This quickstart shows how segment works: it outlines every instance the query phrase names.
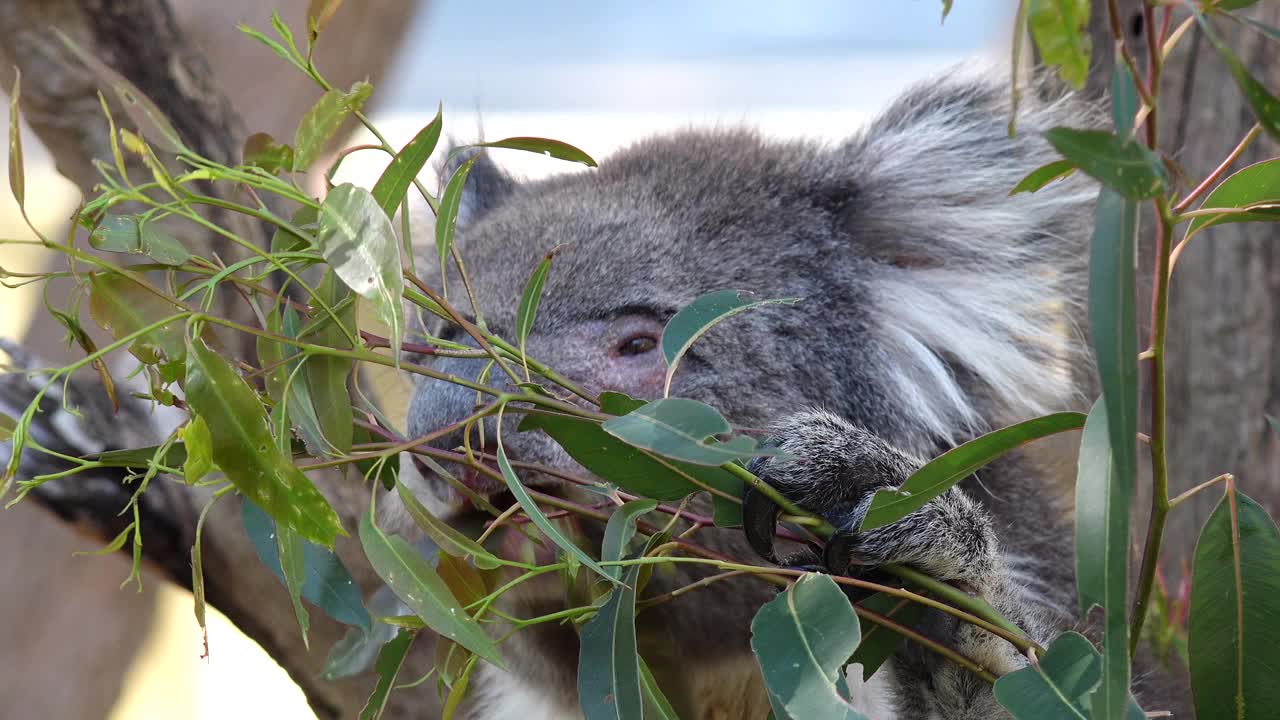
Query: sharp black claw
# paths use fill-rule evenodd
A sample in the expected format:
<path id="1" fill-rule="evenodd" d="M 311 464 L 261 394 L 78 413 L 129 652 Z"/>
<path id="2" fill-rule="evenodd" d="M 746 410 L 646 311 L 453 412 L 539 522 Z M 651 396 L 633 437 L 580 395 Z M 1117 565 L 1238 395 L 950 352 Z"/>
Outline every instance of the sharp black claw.
<path id="1" fill-rule="evenodd" d="M 758 555 L 770 562 L 777 563 L 778 559 L 774 551 L 776 523 L 780 513 L 780 508 L 766 496 L 751 487 L 747 487 L 743 497 L 743 505 L 742 509 L 744 532 L 749 543 Z"/>
<path id="2" fill-rule="evenodd" d="M 830 573 L 841 575 L 848 575 L 850 566 L 854 557 L 854 548 L 857 544 L 855 534 L 847 532 L 837 532 L 830 537 L 823 552 L 823 562 Z"/>

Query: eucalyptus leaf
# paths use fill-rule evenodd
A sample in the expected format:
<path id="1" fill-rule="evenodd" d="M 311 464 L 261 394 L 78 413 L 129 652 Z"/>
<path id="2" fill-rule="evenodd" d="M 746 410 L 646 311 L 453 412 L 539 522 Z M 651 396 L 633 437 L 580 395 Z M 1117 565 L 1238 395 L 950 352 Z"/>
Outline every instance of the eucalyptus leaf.
<path id="1" fill-rule="evenodd" d="M 776 715 L 797 720 L 830 719 L 865 720 L 839 692 L 837 686 L 844 665 L 857 648 L 861 637 L 858 619 L 846 596 L 828 575 L 806 574 L 775 598 L 760 608 L 751 623 L 751 647 L 756 656 Z"/>
<path id="2" fill-rule="evenodd" d="M 183 313 L 183 309 L 125 275 L 109 272 L 89 273 L 90 295 L 90 316 L 117 341 L 164 319 Z M 183 363 L 186 353 L 180 319 L 145 333 L 131 344 L 128 351 L 144 364 L 161 366 L 166 379 L 173 379 L 181 371 L 172 367 Z"/>
<path id="3" fill-rule="evenodd" d="M 578 693 L 585 720 L 642 720 L 644 707 L 635 622 L 636 589 L 641 565 L 630 565 L 622 583 L 613 587 L 607 600 L 581 630 L 578 672 Z"/>
<path id="4" fill-rule="evenodd" d="M 0 414 L 0 442 L 6 441 L 11 439 L 17 426 L 17 422 L 11 417 L 4 414 Z"/>
<path id="5" fill-rule="evenodd" d="M 1045 136 L 1055 149 L 1081 170 L 1127 198 L 1142 199 L 1154 197 L 1167 189 L 1167 174 L 1159 157 L 1140 143 L 1109 132 L 1058 127 L 1048 131 Z"/>
<path id="6" fill-rule="evenodd" d="M 1026 0 L 1029 4 L 1027 20 L 1044 64 L 1058 66 L 1060 77 L 1076 89 L 1083 88 L 1089 69 L 1091 47 L 1088 25 L 1090 10 L 1090 0 Z"/>
<path id="7" fill-rule="evenodd" d="M 382 647 L 375 664 L 375 672 L 378 678 L 376 685 L 360 714 L 360 720 L 377 720 L 383 716 L 387 701 L 417 632 L 405 630 L 398 633 L 395 638 Z"/>
<path id="8" fill-rule="evenodd" d="M 600 426 L 609 434 L 633 446 L 653 452 L 664 457 L 700 465 L 718 466 L 731 461 L 759 456 L 778 455 L 776 450 L 759 446 L 752 438 L 740 435 L 725 441 L 709 439 L 716 435 L 729 433 L 732 428 L 719 412 L 705 403 L 685 398 L 665 398 L 651 402 L 624 415 L 607 420 Z"/>
<path id="9" fill-rule="evenodd" d="M 644 717 L 654 720 L 681 720 L 670 702 L 666 697 L 643 657 L 638 654 L 641 686 L 644 697 Z"/>
<path id="10" fill-rule="evenodd" d="M 667 323 L 661 336 L 661 348 L 668 367 L 664 382 L 664 395 L 669 394 L 672 378 L 681 359 L 694 342 L 718 323 L 748 310 L 770 305 L 785 304 L 790 305 L 798 302 L 798 298 L 786 298 L 759 300 L 749 300 L 747 292 L 734 290 L 721 290 L 702 295 L 676 313 Z"/>
<path id="11" fill-rule="evenodd" d="M 365 608 L 360 589 L 339 557 L 332 552 L 315 544 L 303 541 L 302 557 L 305 569 L 299 595 L 336 621 L 353 627 L 365 633 L 373 629 L 369 611 Z M 242 503 L 242 523 L 259 559 L 281 582 L 288 585 L 280 559 L 275 521 L 253 502 L 245 499 Z"/>
<path id="12" fill-rule="evenodd" d="M 1017 447 L 1052 434 L 1078 429 L 1084 425 L 1085 415 L 1074 412 L 1061 412 L 1040 417 L 997 430 L 965 443 L 948 451 L 921 467 L 898 488 L 877 491 L 858 531 L 863 532 L 893 523 L 925 505 L 977 470 Z"/>
<path id="13" fill-rule="evenodd" d="M 187 337 L 186 400 L 194 414 L 204 417 L 210 431 L 212 459 L 242 494 L 260 506 L 279 523 L 298 531 L 304 538 L 331 548 L 337 535 L 348 535 L 334 510 L 312 482 L 271 441 L 272 436 L 257 395 L 228 362 L 209 349 L 201 339 Z"/>
<path id="14" fill-rule="evenodd" d="M 385 534 L 373 524 L 372 513 L 365 513 L 361 518 L 359 534 L 362 546 L 374 570 L 401 600 L 434 631 L 466 648 L 500 668 L 506 668 L 495 644 L 463 609 L 438 574 L 414 547 L 401 537 Z"/>
<path id="15" fill-rule="evenodd" d="M 438 258 L 441 270 L 441 278 L 445 276 L 444 268 L 453 243 L 458 219 L 467 178 L 481 155 L 475 155 L 468 159 L 457 168 L 448 181 L 441 198 L 435 224 L 435 239 Z"/>
<path id="16" fill-rule="evenodd" d="M 1228 177 L 1213 190 L 1201 204 L 1200 211 L 1221 208 L 1228 211 L 1262 205 L 1271 207 L 1261 207 L 1244 212 L 1225 212 L 1220 215 L 1203 215 L 1192 218 L 1187 230 L 1188 237 L 1204 228 L 1220 224 L 1240 222 L 1280 222 L 1280 158 L 1273 158 L 1246 167 Z"/>
<path id="17" fill-rule="evenodd" d="M 864 682 L 869 680 L 894 653 L 903 646 L 904 638 L 897 633 L 880 625 L 868 623 L 869 627 L 865 630 L 857 649 L 850 658 L 850 664 L 857 663 L 862 664 L 862 673 Z M 860 607 L 887 617 L 908 628 L 915 628 L 925 616 L 925 606 L 915 602 L 907 601 L 881 593 L 877 593 L 858 603 Z"/>
<path id="18" fill-rule="evenodd" d="M 278 555 L 278 561 L 297 621 L 301 630 L 305 648 L 309 649 L 309 634 L 310 624 L 309 615 L 302 601 L 302 586 L 305 581 L 306 569 L 304 549 L 305 543 L 297 533 L 288 528 L 276 526 L 276 540 Z"/>
<path id="19" fill-rule="evenodd" d="M 1187 8 L 1195 17 L 1203 33 L 1226 63 L 1229 70 L 1263 128 L 1273 139 L 1280 140 L 1280 100 L 1270 93 L 1265 86 L 1253 77 L 1228 44 L 1222 40 L 1210 21 L 1192 4 L 1188 4 Z"/>
<path id="20" fill-rule="evenodd" d="M 556 250 L 552 250 L 538 264 L 528 280 L 522 293 L 517 313 L 516 326 L 517 341 L 520 349 L 521 357 L 525 355 L 526 342 L 532 329 L 540 302 L 542 291 Z"/>
<path id="21" fill-rule="evenodd" d="M 212 439 L 206 422 L 202 416 L 194 416 L 182 432 L 183 444 L 187 451 L 186 457 L 183 463 L 184 480 L 187 484 L 192 485 L 199 481 L 213 470 L 212 449 Z"/>
<path id="22" fill-rule="evenodd" d="M 1191 681 L 1197 717 L 1243 720 L 1269 718 L 1280 705 L 1280 683 L 1276 682 L 1275 669 L 1280 666 L 1280 591 L 1280 531 L 1265 510 L 1252 499 L 1231 489 L 1205 522 L 1195 549 L 1192 576 L 1188 641 L 1189 645 Z"/>
<path id="23" fill-rule="evenodd" d="M 1076 170 L 1076 166 L 1069 160 L 1057 160 L 1042 166 L 1032 171 L 1026 176 L 1010 191 L 1010 195 L 1026 192 L 1032 193 L 1036 192 L 1055 180 L 1062 179 L 1068 176 Z"/>
<path id="24" fill-rule="evenodd" d="M 304 115 L 295 134 L 294 144 L 293 171 L 304 171 L 310 168 L 351 113 L 360 109 L 372 91 L 372 86 L 365 82 L 356 82 L 348 93 L 335 90 L 328 90 Z"/>
<path id="25" fill-rule="evenodd" d="M 292 168 L 294 160 L 293 148 L 286 144 L 278 143 L 269 133 L 259 132 L 251 135 L 247 138 L 242 150 L 243 164 L 254 166 L 272 174 L 276 174 L 283 170 Z"/>
<path id="26" fill-rule="evenodd" d="M 396 490 L 406 510 L 418 526 L 444 553 L 457 557 L 472 557 L 477 567 L 487 569 L 499 567 L 502 562 L 478 543 L 436 517 L 401 483 L 397 483 Z"/>
<path id="27" fill-rule="evenodd" d="M 639 517 L 654 510 L 658 504 L 656 500 L 634 500 L 624 504 L 612 513 L 606 525 L 601 546 L 601 561 L 618 561 L 624 557 L 629 543 L 636 533 L 636 522 Z M 604 569 L 615 579 L 621 576 L 621 566 L 613 565 Z"/>
<path id="28" fill-rule="evenodd" d="M 406 328 L 402 298 L 404 285 L 399 244 L 388 216 L 369 192 L 347 182 L 332 189 L 321 204 L 317 240 L 321 252 L 339 278 L 352 290 L 372 303 L 380 319 L 390 330 L 392 347 L 399 348 Z"/>
<path id="29" fill-rule="evenodd" d="M 442 105 L 432 121 L 418 132 L 395 156 L 375 184 L 371 192 L 377 203 L 390 219 L 395 215 L 396 209 L 404 198 L 413 181 L 425 165 L 438 144 L 442 127 Z"/>
<path id="30" fill-rule="evenodd" d="M 1088 720 L 1091 716 L 1088 707 L 1088 697 L 1100 681 L 1101 673 L 1101 660 L 1099 654 L 1084 636 L 1074 632 L 1065 632 L 1055 639 L 1037 665 L 1031 665 L 1003 676 L 996 681 L 994 688 L 995 699 L 1017 720 Z M 1125 720 L 1145 720 L 1145 714 L 1131 697 L 1126 709 Z"/>
<path id="31" fill-rule="evenodd" d="M 9 181 L 12 193 L 20 209 L 25 215 L 25 172 L 21 137 L 20 114 L 20 96 L 21 72 L 15 65 L 15 73 L 14 84 L 10 93 L 9 156 Z"/>
<path id="32" fill-rule="evenodd" d="M 592 157 L 578 148 L 560 141 L 536 137 L 510 137 L 502 140 L 477 144 L 473 147 L 488 148 L 513 149 L 542 154 L 558 159 L 581 163 L 589 167 L 596 167 L 597 163 Z"/>

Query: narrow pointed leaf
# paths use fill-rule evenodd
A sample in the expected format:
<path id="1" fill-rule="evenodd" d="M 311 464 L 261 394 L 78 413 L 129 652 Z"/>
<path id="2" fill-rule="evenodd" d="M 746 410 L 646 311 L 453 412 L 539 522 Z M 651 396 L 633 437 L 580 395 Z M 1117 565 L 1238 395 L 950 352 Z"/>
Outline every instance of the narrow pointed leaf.
<path id="1" fill-rule="evenodd" d="M 1206 215 L 1192 218 L 1187 230 L 1188 236 L 1206 227 L 1225 223 L 1244 222 L 1280 222 L 1280 158 L 1273 158 L 1249 166 L 1231 175 L 1214 189 L 1205 199 L 1199 209 L 1203 211 L 1216 208 L 1237 209 L 1261 205 L 1271 205 L 1244 212 L 1228 212 L 1221 215 Z"/>
<path id="2" fill-rule="evenodd" d="M 1017 720 L 1091 720 L 1087 698 L 1101 679 L 1101 660 L 1097 651 L 1084 636 L 1074 632 L 1065 632 L 1056 638 L 1038 664 L 1005 675 L 998 679 L 994 687 L 995 699 Z M 1131 697 L 1126 710 L 1125 720 L 1145 720 L 1145 714 Z"/>
<path id="3" fill-rule="evenodd" d="M 11 417 L 4 414 L 0 414 L 0 443 L 11 439 L 17 426 L 17 422 Z"/>
<path id="4" fill-rule="evenodd" d="M 375 664 L 375 672 L 378 678 L 376 685 L 360 714 L 360 720 L 378 720 L 382 718 L 390 694 L 416 635 L 416 631 L 405 630 L 398 633 L 395 638 L 382 647 Z"/>
<path id="5" fill-rule="evenodd" d="M 284 580 L 304 642 L 304 647 L 309 648 L 309 630 L 310 626 L 309 615 L 302 601 L 302 587 L 305 580 L 306 570 L 304 550 L 305 543 L 297 533 L 288 528 L 277 526 L 275 535 L 278 553 L 278 559 Z"/>
<path id="6" fill-rule="evenodd" d="M 1055 180 L 1065 178 L 1076 170 L 1075 164 L 1067 160 L 1058 160 L 1047 164 L 1031 172 L 1025 177 L 1010 191 L 1010 195 L 1026 192 L 1032 193 L 1036 192 Z"/>
<path id="7" fill-rule="evenodd" d="M 475 620 L 468 616 L 439 575 L 415 548 L 399 536 L 385 534 L 374 525 L 370 512 L 361 516 L 359 535 L 366 555 L 375 571 L 399 598 L 431 629 L 501 668 L 505 668 L 497 647 Z"/>
<path id="8" fill-rule="evenodd" d="M 418 526 L 444 553 L 457 557 L 471 557 L 480 569 L 491 569 L 501 566 L 500 561 L 478 543 L 437 518 L 402 484 L 397 483 L 396 490 L 405 508 Z"/>
<path id="9" fill-rule="evenodd" d="M 1248 17 L 1237 18 L 1247 23 L 1266 36 L 1273 40 L 1280 42 L 1280 28 L 1273 27 Z"/>
<path id="10" fill-rule="evenodd" d="M 317 238 L 319 249 L 334 271 L 349 288 L 372 303 L 380 319 L 390 330 L 392 347 L 399 347 L 403 337 L 405 322 L 402 298 L 404 285 L 399 244 L 388 216 L 369 192 L 347 182 L 331 190 L 321 205 Z"/>
<path id="11" fill-rule="evenodd" d="M 1231 48 L 1218 34 L 1213 25 L 1194 5 L 1188 4 L 1187 9 L 1195 16 L 1204 35 L 1211 43 L 1228 66 L 1229 70 L 1263 128 L 1273 139 L 1280 140 L 1280 100 L 1273 95 L 1257 80 L 1253 77 Z"/>
<path id="12" fill-rule="evenodd" d="M 1099 398 L 1090 412 L 1082 434 L 1076 490 L 1076 554 L 1077 584 L 1082 615 L 1096 605 L 1104 610 L 1102 673 L 1101 681 L 1091 700 L 1092 718 L 1124 718 L 1130 680 L 1127 599 L 1130 501 L 1132 493 L 1132 478 L 1124 478 L 1117 472 L 1112 452 L 1105 401 Z"/>
<path id="13" fill-rule="evenodd" d="M 1015 448 L 1043 437 L 1084 427 L 1085 415 L 1074 412 L 1063 412 L 1040 417 L 997 430 L 970 441 L 948 451 L 921 467 L 900 488 L 877 491 L 860 527 L 863 532 L 893 523 L 920 508 L 977 470 Z"/>
<path id="14" fill-rule="evenodd" d="M 190 485 L 199 481 L 206 475 L 213 470 L 213 462 L 211 452 L 212 441 L 206 421 L 200 416 L 194 416 L 184 429 L 182 434 L 183 444 L 187 452 L 183 467 L 185 482 Z"/>
<path id="15" fill-rule="evenodd" d="M 354 412 L 347 380 L 353 371 L 353 361 L 344 358 L 315 354 L 287 364 L 294 381 L 290 385 L 289 415 L 299 429 L 311 453 L 343 455 L 350 451 L 354 437 Z M 302 327 L 298 327 L 299 318 L 290 306 L 284 312 L 284 334 L 308 343 L 345 350 L 352 348 L 343 329 L 354 335 L 356 328 L 355 309 L 350 292 L 330 271 L 326 273 L 316 288 L 316 297 L 334 310 L 341 327 L 326 313 L 317 309 L 313 311 L 314 319 Z M 303 366 L 298 373 L 293 372 L 300 361 Z"/>
<path id="16" fill-rule="evenodd" d="M 723 290 L 704 294 L 675 314 L 668 322 L 664 329 L 661 340 L 661 348 L 668 366 L 664 384 L 664 394 L 669 392 L 671 381 L 679 362 L 695 341 L 720 322 L 740 313 L 763 306 L 781 304 L 796 304 L 798 298 L 783 298 L 752 301 L 747 297 L 750 293 L 734 290 Z"/>
<path id="17" fill-rule="evenodd" d="M 242 494 L 260 506 L 278 522 L 298 531 L 304 538 L 331 548 L 337 535 L 347 534 L 334 510 L 312 482 L 276 447 L 259 398 L 229 363 L 210 350 L 201 339 L 187 337 L 186 391 L 188 403 L 194 413 L 205 418 L 210 431 L 212 459 Z"/>
<path id="18" fill-rule="evenodd" d="M 625 415 L 605 421 L 601 426 L 606 432 L 629 444 L 655 453 L 661 456 L 695 464 L 717 466 L 735 460 L 765 455 L 776 455 L 777 451 L 759 446 L 752 438 L 739 435 L 727 441 L 709 440 L 712 436 L 729 433 L 732 428 L 719 412 L 704 403 L 684 398 L 665 398 L 648 403 Z"/>
<path id="19" fill-rule="evenodd" d="M 578 672 L 578 691 L 581 705 L 586 720 L 642 720 L 644 707 L 635 624 L 636 587 L 642 565 L 628 566 L 623 584 L 613 586 L 609 597 L 594 617 L 583 626 L 580 638 L 580 654 Z"/>
<path id="20" fill-rule="evenodd" d="M 1082 171 L 1124 196 L 1133 199 L 1151 198 L 1163 192 L 1167 186 L 1167 176 L 1160 158 L 1140 143 L 1105 131 L 1083 130 L 1061 127 L 1049 130 L 1045 136 L 1055 149 Z"/>
<path id="21" fill-rule="evenodd" d="M 480 156 L 476 155 L 467 160 L 454 171 L 446 186 L 441 199 L 435 225 L 435 239 L 437 252 L 442 274 L 453 243 L 466 182 L 471 171 Z"/>
<path id="22" fill-rule="evenodd" d="M 654 720 L 680 720 L 674 708 L 666 697 L 642 656 L 638 656 L 642 691 L 644 696 L 644 717 Z"/>
<path id="23" fill-rule="evenodd" d="M 372 190 L 373 197 L 389 218 L 393 216 L 413 182 L 436 148 L 442 130 L 442 107 L 439 107 L 435 118 L 415 135 L 396 155 L 375 184 Z"/>
<path id="24" fill-rule="evenodd" d="M 760 608 L 751 623 L 751 646 L 761 670 L 775 712 L 778 716 L 802 720 L 810 718 L 865 720 L 837 690 L 842 667 L 858 647 L 861 636 L 857 617 L 846 596 L 828 575 L 808 574 Z"/>
<path id="25" fill-rule="evenodd" d="M 9 182 L 14 197 L 19 207 L 23 208 L 25 201 L 25 175 L 23 154 L 20 129 L 20 95 L 21 73 L 16 67 L 14 84 L 10 94 L 9 155 Z"/>
<path id="26" fill-rule="evenodd" d="M 474 147 L 513 149 L 536 153 L 563 160 L 581 163 L 589 167 L 596 167 L 597 163 L 591 156 L 578 148 L 560 141 L 536 137 L 512 137 L 497 141 L 478 144 Z"/>
<path id="27" fill-rule="evenodd" d="M 1188 642 L 1190 653 L 1191 684 L 1198 717 L 1248 720 L 1272 717 L 1280 703 L 1280 683 L 1276 683 L 1276 668 L 1280 668 L 1280 588 L 1280 531 L 1264 509 L 1246 495 L 1231 490 L 1206 520 L 1194 553 Z"/>
<path id="28" fill-rule="evenodd" d="M 546 255 L 539 263 L 527 282 L 522 294 L 517 313 L 516 326 L 517 340 L 522 356 L 525 352 L 526 342 L 534 323 L 541 298 L 542 291 L 555 253 L 555 249 Z"/>
<path id="29" fill-rule="evenodd" d="M 544 535 L 568 555 L 602 577 L 616 584 L 618 581 L 576 544 L 564 536 L 544 514 L 516 476 L 508 460 L 499 435 L 496 455 L 499 468 L 506 484 L 529 519 Z"/>

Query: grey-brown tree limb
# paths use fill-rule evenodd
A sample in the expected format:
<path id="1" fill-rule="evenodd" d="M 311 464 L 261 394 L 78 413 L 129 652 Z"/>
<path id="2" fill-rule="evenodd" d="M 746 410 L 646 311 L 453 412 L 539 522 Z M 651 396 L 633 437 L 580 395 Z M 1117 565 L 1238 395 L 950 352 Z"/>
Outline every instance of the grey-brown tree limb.
<path id="1" fill-rule="evenodd" d="M 1236 472 L 1246 491 L 1278 510 L 1280 439 L 1268 432 L 1262 413 L 1280 414 L 1280 257 L 1274 225 L 1227 225 L 1200 236 L 1179 263 L 1171 315 L 1169 404 L 1175 492 L 1222 472 Z M 24 74 L 23 108 L 30 123 L 56 157 L 61 170 L 87 191 L 92 182 L 85 159 L 105 156 L 104 134 L 93 82 L 46 33 L 50 24 L 59 27 L 129 78 L 165 109 L 195 148 L 220 159 L 233 159 L 245 131 L 203 58 L 183 38 L 168 6 L 161 0 L 33 0 L 0 6 L 0 46 Z M 203 535 L 208 599 L 272 654 L 302 688 L 321 718 L 354 716 L 372 684 L 368 676 L 332 683 L 317 677 L 325 653 L 342 629 L 313 611 L 312 651 L 303 648 L 289 604 L 278 582 L 259 563 L 241 528 L 238 500 L 227 497 L 211 513 Z M 1169 64 L 1161 91 L 1167 102 L 1160 118 L 1163 149 L 1194 177 L 1207 174 L 1253 122 L 1221 62 L 1195 29 Z M 207 498 L 181 485 L 157 484 L 151 504 L 154 539 L 145 546 L 149 563 L 180 584 L 189 584 L 188 557 L 196 514 Z M 1276 48 L 1241 27 L 1221 28 L 1257 76 L 1273 88 L 1280 77 Z M 86 493 L 85 503 L 65 498 L 52 510 L 107 538 L 120 521 Z M 367 500 L 359 484 L 329 477 L 320 484 L 351 529 Z M 428 683 L 393 694 L 390 717 L 432 716 L 433 688 Z M 1174 550 L 1187 550 L 1212 498 L 1205 498 L 1191 511 L 1180 509 L 1168 528 Z M 338 551 L 366 592 L 378 585 L 354 540 L 341 543 Z M 1108 75 L 1109 35 L 1099 33 L 1095 46 L 1099 60 L 1094 86 Z M 1262 2 L 1250 10 L 1258 19 L 1280 26 L 1280 7 Z M 407 674 L 429 667 L 429 643 L 419 643 Z M 1240 162 L 1275 152 L 1262 140 Z M 1105 2 L 1095 3 L 1095 26 L 1106 18 Z M 250 97 L 235 101 L 242 107 L 253 106 Z M 1136 3 L 1125 0 L 1126 20 Z M 1130 26 L 1136 35 L 1153 28 Z"/>

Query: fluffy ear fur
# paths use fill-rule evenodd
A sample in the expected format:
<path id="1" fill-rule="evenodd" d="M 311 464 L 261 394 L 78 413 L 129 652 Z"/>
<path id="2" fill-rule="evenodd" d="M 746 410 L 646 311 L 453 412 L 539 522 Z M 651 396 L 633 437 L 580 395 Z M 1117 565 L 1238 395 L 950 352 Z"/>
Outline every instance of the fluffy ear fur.
<path id="1" fill-rule="evenodd" d="M 477 157 L 468 175 L 459 209 L 457 225 L 463 227 L 474 222 L 498 205 L 516 189 L 517 183 L 512 177 L 496 165 L 487 151 L 462 146 L 451 140 L 446 149 L 445 159 L 440 167 L 440 187 L 445 187 L 452 176 L 471 158 Z"/>
<path id="2" fill-rule="evenodd" d="M 1085 288 L 1084 257 L 1096 187 L 1085 178 L 1073 177 L 1032 193 L 1008 194 L 1028 172 L 1059 158 L 1043 137 L 1044 131 L 1059 125 L 1086 127 L 1098 125 L 1095 112 L 1072 99 L 1035 101 L 1042 93 L 1029 91 L 1018 112 L 1017 135 L 1009 137 L 1010 106 L 1008 89 L 990 79 L 949 79 L 921 84 L 905 94 L 863 132 L 839 147 L 852 171 L 841 215 L 850 233 L 879 265 L 871 281 L 880 333 L 888 357 L 896 359 L 889 384 L 902 398 L 901 408 L 918 408 L 918 421 L 939 438 L 954 442 L 958 428 L 980 433 L 993 424 L 1013 422 L 1076 404 L 1073 367 L 1080 343 L 1075 307 Z"/>

